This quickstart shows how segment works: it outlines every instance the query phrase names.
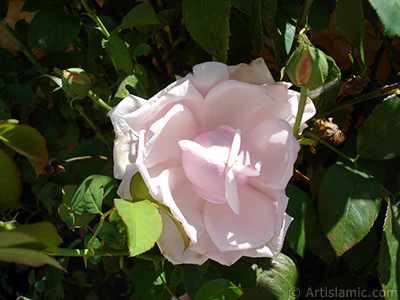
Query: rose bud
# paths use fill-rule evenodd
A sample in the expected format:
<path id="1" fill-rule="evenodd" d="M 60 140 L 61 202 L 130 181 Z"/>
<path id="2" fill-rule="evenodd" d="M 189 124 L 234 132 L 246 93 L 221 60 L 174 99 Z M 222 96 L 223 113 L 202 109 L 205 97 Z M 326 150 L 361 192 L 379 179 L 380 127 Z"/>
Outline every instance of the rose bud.
<path id="1" fill-rule="evenodd" d="M 294 85 L 311 89 L 317 88 L 323 84 L 328 74 L 328 65 L 325 54 L 320 50 L 314 47 L 308 40 L 305 35 L 299 37 L 299 45 L 289 59 L 285 68 L 285 70 Z"/>
<path id="2" fill-rule="evenodd" d="M 70 97 L 76 99 L 81 99 L 85 98 L 92 87 L 92 82 L 90 77 L 83 69 L 77 68 L 70 68 L 66 70 L 60 70 L 55 67 L 55 72 L 61 77 L 62 81 L 62 87 L 66 94 Z"/>

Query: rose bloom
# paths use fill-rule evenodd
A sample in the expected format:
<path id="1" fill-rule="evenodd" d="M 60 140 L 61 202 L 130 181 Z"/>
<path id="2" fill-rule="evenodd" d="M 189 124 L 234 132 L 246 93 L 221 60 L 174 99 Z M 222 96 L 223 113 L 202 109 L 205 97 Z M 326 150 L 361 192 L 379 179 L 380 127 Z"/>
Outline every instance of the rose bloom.
<path id="1" fill-rule="evenodd" d="M 132 176 L 139 171 L 153 198 L 169 208 L 174 217 L 180 222 L 190 240 L 189 246 L 185 247 L 181 234 L 169 216 L 162 212 L 163 232 L 157 243 L 164 256 L 174 264 L 188 263 L 201 264 L 209 258 L 225 265 L 231 265 L 243 256 L 254 257 L 275 257 L 282 248 L 285 235 L 292 218 L 284 212 L 289 202 L 284 190 L 292 174 L 300 145 L 292 134 L 300 97 L 299 93 L 288 89 L 290 84 L 283 82 L 275 83 L 263 60 L 259 58 L 251 63 L 231 66 L 216 62 L 207 62 L 194 66 L 193 72 L 171 84 L 147 101 L 131 94 L 109 112 L 116 134 L 114 149 L 114 174 L 117 179 L 122 179 L 118 192 L 121 198 L 132 199 L 129 187 Z M 315 114 L 315 107 L 308 98 L 301 125 Z"/>

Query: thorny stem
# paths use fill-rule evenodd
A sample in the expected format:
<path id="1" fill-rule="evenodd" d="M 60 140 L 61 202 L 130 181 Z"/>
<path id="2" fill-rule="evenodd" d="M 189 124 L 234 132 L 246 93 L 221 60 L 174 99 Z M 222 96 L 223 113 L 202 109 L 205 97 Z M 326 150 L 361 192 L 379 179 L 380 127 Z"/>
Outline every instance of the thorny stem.
<path id="1" fill-rule="evenodd" d="M 357 161 L 358 157 L 354 159 L 350 157 L 333 146 L 321 138 L 316 134 L 311 131 L 307 130 L 302 134 L 305 136 L 313 139 L 324 145 L 339 155 L 351 162 L 355 164 L 357 163 Z"/>
<path id="2" fill-rule="evenodd" d="M 93 244 L 103 225 L 105 218 L 112 213 L 115 209 L 116 208 L 113 208 L 103 214 L 100 212 L 101 217 L 98 225 L 95 232 L 94 233 L 89 242 L 89 248 L 94 254 Z"/>
<path id="3" fill-rule="evenodd" d="M 110 35 L 108 31 L 100 19 L 88 5 L 86 0 L 81 0 L 81 2 L 88 13 L 89 17 L 93 19 L 97 24 L 99 27 L 99 29 L 108 40 L 110 37 Z"/>
<path id="4" fill-rule="evenodd" d="M 363 95 L 356 97 L 337 106 L 327 111 L 323 111 L 319 115 L 323 117 L 331 114 L 346 107 L 353 105 L 372 99 L 382 96 L 389 95 L 395 93 L 396 93 L 396 89 L 400 89 L 400 83 L 394 83 L 396 84 L 387 85 L 379 89 Z"/>
<path id="5" fill-rule="evenodd" d="M 21 50 L 25 55 L 32 63 L 34 66 L 38 67 L 39 71 L 41 74 L 45 74 L 45 72 L 43 68 L 40 63 L 30 50 L 19 37 L 13 30 L 5 21 L 6 20 L 0 20 L 0 26 L 15 43 L 19 46 Z"/>
<path id="6" fill-rule="evenodd" d="M 103 142 L 107 147 L 109 151 L 112 151 L 110 146 L 102 133 L 98 127 L 93 121 L 86 113 L 83 107 L 82 106 L 77 104 L 78 105 L 74 105 L 74 107 L 86 121 L 89 125 L 96 133 Z"/>
<path id="7" fill-rule="evenodd" d="M 297 139 L 299 135 L 299 131 L 301 123 L 301 122 L 305 107 L 307 99 L 307 95 L 308 89 L 305 87 L 301 87 L 300 96 L 300 100 L 298 108 L 298 110 L 294 126 L 293 131 L 294 136 L 295 136 Z"/>

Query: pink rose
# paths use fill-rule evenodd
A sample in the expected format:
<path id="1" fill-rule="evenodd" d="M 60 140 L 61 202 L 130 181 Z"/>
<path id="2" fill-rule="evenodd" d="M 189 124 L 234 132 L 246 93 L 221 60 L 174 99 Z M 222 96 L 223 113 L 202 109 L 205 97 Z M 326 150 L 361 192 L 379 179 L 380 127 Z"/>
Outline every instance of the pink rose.
<path id="1" fill-rule="evenodd" d="M 290 84 L 282 82 L 275 83 L 261 57 L 248 65 L 227 66 L 216 62 L 208 62 L 194 66 L 193 72 L 171 84 L 147 101 L 131 94 L 109 113 L 117 135 L 114 150 L 114 176 L 122 180 L 118 193 L 123 199 L 132 199 L 129 190 L 130 181 L 135 172 L 140 172 L 153 198 L 169 207 L 175 218 L 180 221 L 190 240 L 190 246 L 185 249 L 181 235 L 171 219 L 162 212 L 163 232 L 157 243 L 162 253 L 174 264 L 186 263 L 201 264 L 209 258 L 225 265 L 231 265 L 243 256 L 256 257 L 269 257 L 277 255 L 281 250 L 286 232 L 292 218 L 285 213 L 288 200 L 285 194 L 285 188 L 293 173 L 293 167 L 300 147 L 292 132 L 300 97 L 299 93 L 288 89 Z M 301 126 L 316 113 L 312 102 L 308 99 Z"/>

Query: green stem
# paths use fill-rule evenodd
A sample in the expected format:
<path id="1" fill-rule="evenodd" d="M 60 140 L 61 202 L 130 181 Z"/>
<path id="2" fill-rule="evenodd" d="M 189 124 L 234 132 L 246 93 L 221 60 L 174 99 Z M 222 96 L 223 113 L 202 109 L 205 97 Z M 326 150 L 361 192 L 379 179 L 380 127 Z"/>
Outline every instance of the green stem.
<path id="1" fill-rule="evenodd" d="M 342 103 L 331 109 L 327 111 L 323 111 L 319 114 L 321 117 L 330 115 L 331 114 L 337 111 L 347 107 L 353 105 L 372 99 L 382 96 L 388 95 L 392 94 L 396 92 L 396 89 L 400 89 L 400 83 L 394 83 L 396 84 L 387 85 L 379 89 L 363 95 L 354 98 L 348 101 Z"/>
<path id="2" fill-rule="evenodd" d="M 291 48 L 289 52 L 288 57 L 290 57 L 293 52 L 294 52 L 298 45 L 298 39 L 296 38 L 300 33 L 301 31 L 305 29 L 307 25 L 309 12 L 312 4 L 314 0 L 304 0 L 303 4 L 300 6 L 297 20 L 296 27 L 295 37 L 292 44 Z"/>
<path id="3" fill-rule="evenodd" d="M 108 110 L 110 110 L 113 108 L 110 106 L 96 94 L 91 90 L 87 93 L 88 97 L 98 104 L 104 108 Z"/>
<path id="4" fill-rule="evenodd" d="M 115 209 L 115 208 L 110 209 L 110 210 L 103 214 L 100 211 L 101 216 L 100 220 L 95 232 L 94 233 L 89 242 L 89 250 L 93 252 L 91 253 L 94 253 L 93 244 L 103 225 L 105 218 L 112 213 Z"/>
<path id="5" fill-rule="evenodd" d="M 339 155 L 351 162 L 355 164 L 356 164 L 357 160 L 357 159 L 358 158 L 354 159 L 350 157 L 333 146 L 321 138 L 316 134 L 311 131 L 307 130 L 302 134 L 305 136 L 313 139 L 324 145 Z"/>
<path id="6" fill-rule="evenodd" d="M 107 147 L 109 151 L 112 151 L 110 146 L 98 127 L 93 121 L 86 113 L 83 107 L 82 106 L 77 104 L 78 105 L 74 105 L 74 107 L 79 113 L 87 122 L 89 125 L 96 133 L 103 142 Z"/>
<path id="7" fill-rule="evenodd" d="M 307 99 L 307 95 L 308 89 L 304 87 L 301 87 L 300 96 L 300 100 L 298 108 L 298 110 L 294 126 L 293 131 L 295 137 L 298 138 L 299 134 L 299 131 L 306 103 Z"/>
<path id="8" fill-rule="evenodd" d="M 81 2 L 88 13 L 89 17 L 93 19 L 99 27 L 100 30 L 107 39 L 111 38 L 110 37 L 110 35 L 108 31 L 100 19 L 95 13 L 88 5 L 86 0 L 81 0 Z"/>
<path id="9" fill-rule="evenodd" d="M 25 55 L 32 63 L 35 67 L 36 66 L 41 74 L 45 74 L 44 68 L 42 67 L 40 63 L 30 50 L 13 30 L 4 20 L 0 20 L 0 26 L 13 41 L 19 46 L 21 50 Z"/>
<path id="10" fill-rule="evenodd" d="M 94 256 L 129 256 L 129 249 L 123 249 L 119 250 L 115 249 L 106 249 L 108 250 L 100 249 L 96 249 L 92 252 L 88 249 L 74 249 L 62 248 L 58 248 L 53 251 L 47 249 L 45 254 L 52 256 L 77 257 L 81 257 L 86 258 Z M 161 258 L 159 256 L 144 253 L 134 257 L 145 260 L 152 261 L 157 261 Z"/>

